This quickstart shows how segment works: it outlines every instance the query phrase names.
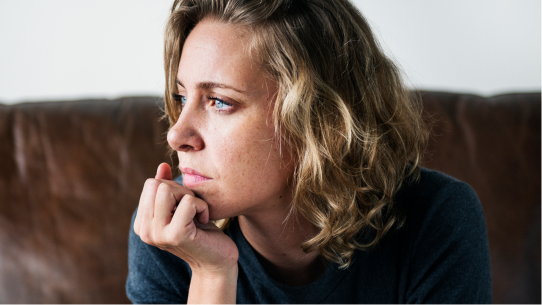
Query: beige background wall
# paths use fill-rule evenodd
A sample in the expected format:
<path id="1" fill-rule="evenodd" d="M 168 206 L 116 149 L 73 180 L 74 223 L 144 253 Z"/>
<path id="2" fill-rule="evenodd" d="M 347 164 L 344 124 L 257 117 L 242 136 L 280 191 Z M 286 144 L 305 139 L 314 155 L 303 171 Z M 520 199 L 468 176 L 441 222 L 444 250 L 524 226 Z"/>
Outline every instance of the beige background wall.
<path id="1" fill-rule="evenodd" d="M 6 103 L 96 97 L 112 98 L 125 95 L 162 94 L 164 83 L 162 73 L 162 33 L 171 0 L 16 0 L 0 0 L 0 102 Z M 384 48 L 402 67 L 412 87 L 433 90 L 442 90 L 489 95 L 503 92 L 540 90 L 541 76 L 541 4 L 539 0 L 462 0 L 446 1 L 424 0 L 356 0 L 356 4 L 373 26 Z"/>

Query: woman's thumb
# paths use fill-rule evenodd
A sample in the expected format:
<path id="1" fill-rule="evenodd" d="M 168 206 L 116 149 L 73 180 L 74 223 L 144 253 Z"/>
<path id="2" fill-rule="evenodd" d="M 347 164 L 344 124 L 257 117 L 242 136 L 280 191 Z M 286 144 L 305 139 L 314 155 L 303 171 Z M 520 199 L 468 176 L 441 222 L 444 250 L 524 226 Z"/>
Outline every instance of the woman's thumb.
<path id="1" fill-rule="evenodd" d="M 161 163 L 158 167 L 155 179 L 172 180 L 172 171 L 170 166 L 166 163 Z"/>

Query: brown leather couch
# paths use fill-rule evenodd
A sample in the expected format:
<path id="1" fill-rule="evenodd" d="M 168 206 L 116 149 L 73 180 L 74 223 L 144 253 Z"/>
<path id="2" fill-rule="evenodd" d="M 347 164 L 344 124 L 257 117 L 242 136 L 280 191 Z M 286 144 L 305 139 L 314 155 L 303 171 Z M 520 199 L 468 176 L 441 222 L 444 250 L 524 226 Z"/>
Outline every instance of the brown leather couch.
<path id="1" fill-rule="evenodd" d="M 135 97 L 113 100 L 88 100 L 0 105 L 0 303 L 127 303 L 124 287 L 127 271 L 127 241 L 130 218 L 138 203 L 140 192 L 146 178 L 153 177 L 158 163 L 175 161 L 168 156 L 165 138 L 166 124 L 158 121 L 160 99 L 155 97 Z M 495 303 L 541 303 L 540 247 L 541 235 L 541 112 L 540 93 L 500 95 L 488 98 L 463 94 L 431 92 L 421 92 L 426 111 L 433 122 L 433 135 L 423 161 L 424 166 L 442 171 L 469 183 L 477 192 L 485 211 L 489 237 L 493 278 L 493 298 Z"/>

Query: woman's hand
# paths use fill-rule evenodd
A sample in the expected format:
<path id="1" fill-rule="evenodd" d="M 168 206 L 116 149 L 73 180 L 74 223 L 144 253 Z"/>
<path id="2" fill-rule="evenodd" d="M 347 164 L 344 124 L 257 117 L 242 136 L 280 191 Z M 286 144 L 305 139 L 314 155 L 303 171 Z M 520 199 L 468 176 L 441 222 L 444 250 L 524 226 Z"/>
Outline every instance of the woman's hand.
<path id="1" fill-rule="evenodd" d="M 192 278 L 189 295 L 189 302 L 222 303 L 235 303 L 235 298 L 237 278 L 237 269 L 238 249 L 233 241 L 209 220 L 209 212 L 207 203 L 200 199 L 195 197 L 193 192 L 171 180 L 172 176 L 171 169 L 168 164 L 162 163 L 158 168 L 155 179 L 147 179 L 142 192 L 134 225 L 134 230 L 143 242 L 169 252 L 179 257 L 189 264 L 192 270 Z"/>

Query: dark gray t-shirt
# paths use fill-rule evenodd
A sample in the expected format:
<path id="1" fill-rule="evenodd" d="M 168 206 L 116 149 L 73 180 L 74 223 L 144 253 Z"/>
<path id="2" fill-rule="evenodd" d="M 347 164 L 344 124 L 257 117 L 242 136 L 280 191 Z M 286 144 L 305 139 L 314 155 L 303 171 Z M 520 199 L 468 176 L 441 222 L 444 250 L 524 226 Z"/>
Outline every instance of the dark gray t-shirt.
<path id="1" fill-rule="evenodd" d="M 483 210 L 474 190 L 468 185 L 439 172 L 422 168 L 420 182 L 406 183 L 395 196 L 396 207 L 407 218 L 402 228 L 385 236 L 372 251 L 356 251 L 352 265 L 346 269 L 339 269 L 336 263 L 328 263 L 325 273 L 313 283 L 299 287 L 286 286 L 272 279 L 261 266 L 253 250 L 244 237 L 236 220 L 225 232 L 237 245 L 240 255 L 238 263 L 237 303 L 491 303 L 491 277 L 488 241 Z M 133 303 L 186 303 L 191 275 L 190 267 L 178 257 L 142 242 L 131 227 L 129 241 L 129 272 L 126 285 L 127 295 Z"/>

